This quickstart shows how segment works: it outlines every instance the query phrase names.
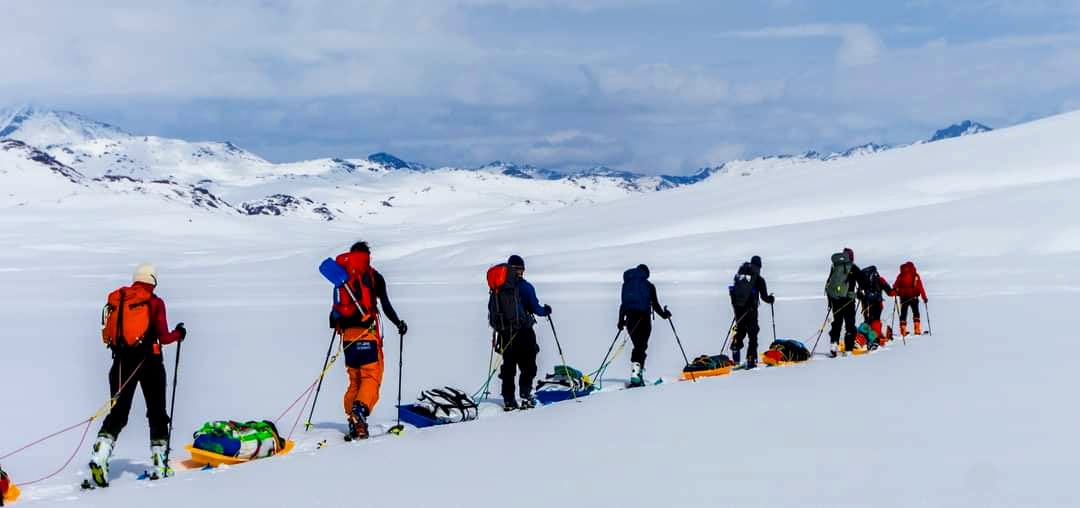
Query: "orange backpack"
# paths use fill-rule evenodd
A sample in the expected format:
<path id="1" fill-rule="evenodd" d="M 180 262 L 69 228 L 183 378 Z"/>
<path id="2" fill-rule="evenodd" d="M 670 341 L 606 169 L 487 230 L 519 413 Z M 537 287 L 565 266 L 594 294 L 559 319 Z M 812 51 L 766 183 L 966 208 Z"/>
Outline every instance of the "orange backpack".
<path id="1" fill-rule="evenodd" d="M 109 346 L 134 346 L 140 343 L 151 327 L 150 302 L 153 296 L 152 291 L 138 284 L 132 286 L 119 288 L 108 295 L 107 303 L 103 309 L 102 324 L 102 338 L 104 343 Z"/>
<path id="2" fill-rule="evenodd" d="M 358 318 L 364 322 L 370 321 L 377 310 L 375 303 L 374 281 L 376 271 L 370 264 L 370 255 L 362 252 L 340 254 L 335 261 L 349 273 L 349 279 L 347 283 L 338 289 L 334 304 L 334 311 L 342 318 Z"/>

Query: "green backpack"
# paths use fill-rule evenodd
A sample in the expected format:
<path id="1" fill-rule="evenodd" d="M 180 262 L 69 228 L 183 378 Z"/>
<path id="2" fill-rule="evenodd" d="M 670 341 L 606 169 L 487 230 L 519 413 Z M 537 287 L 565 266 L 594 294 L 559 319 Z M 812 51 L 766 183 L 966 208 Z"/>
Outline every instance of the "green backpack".
<path id="1" fill-rule="evenodd" d="M 243 422 L 231 421 L 213 421 L 204 423 L 200 429 L 194 433 L 194 447 L 221 455 L 249 459 L 254 459 L 266 457 L 273 455 L 285 447 L 285 441 L 280 435 L 272 422 L 263 420 Z"/>
<path id="2" fill-rule="evenodd" d="M 853 268 L 853 264 L 844 253 L 836 253 L 831 256 L 832 263 L 832 267 L 825 286 L 825 292 L 826 296 L 832 299 L 845 299 L 853 297 L 848 281 L 850 275 Z"/>

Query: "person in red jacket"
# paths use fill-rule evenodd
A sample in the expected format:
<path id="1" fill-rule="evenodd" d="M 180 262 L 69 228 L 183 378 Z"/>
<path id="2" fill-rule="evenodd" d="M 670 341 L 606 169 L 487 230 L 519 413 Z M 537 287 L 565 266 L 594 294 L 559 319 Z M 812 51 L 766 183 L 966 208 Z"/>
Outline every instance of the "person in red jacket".
<path id="1" fill-rule="evenodd" d="M 132 285 L 119 291 L 128 291 L 132 294 L 147 295 L 146 304 L 149 310 L 149 320 L 148 327 L 137 342 L 130 344 L 121 340 L 109 345 L 113 360 L 109 375 L 110 394 L 116 402 L 105 418 L 92 448 L 92 456 L 89 466 L 92 480 L 100 487 L 108 486 L 108 464 L 118 436 L 126 425 L 135 393 L 140 385 L 144 396 L 150 433 L 152 469 L 150 476 L 160 478 L 169 474 L 165 460 L 169 435 L 169 420 L 166 401 L 166 370 L 161 352 L 162 346 L 183 341 L 187 333 L 183 323 L 178 323 L 175 329 L 169 330 L 164 301 L 153 293 L 157 285 L 157 271 L 151 264 L 141 264 L 135 270 Z"/>
<path id="2" fill-rule="evenodd" d="M 913 316 L 914 335 L 921 335 L 922 330 L 919 303 L 920 296 L 924 303 L 929 301 L 921 277 L 918 273 L 916 267 L 912 261 L 908 261 L 900 266 L 900 271 L 893 285 L 895 291 L 900 300 L 900 330 L 902 336 L 906 336 L 908 332 L 907 325 L 907 316 L 909 308 Z"/>

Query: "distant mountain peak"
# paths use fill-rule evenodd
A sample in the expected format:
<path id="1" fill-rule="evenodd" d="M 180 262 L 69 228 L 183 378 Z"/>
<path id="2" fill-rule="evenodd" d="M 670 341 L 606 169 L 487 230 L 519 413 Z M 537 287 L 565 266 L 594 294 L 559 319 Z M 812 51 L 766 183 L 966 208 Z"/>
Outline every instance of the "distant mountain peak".
<path id="1" fill-rule="evenodd" d="M 932 137 L 926 142 L 934 142 L 957 137 L 976 134 L 993 130 L 993 129 L 983 124 L 969 120 L 965 120 L 936 131 Z"/>
<path id="2" fill-rule="evenodd" d="M 410 169 L 414 168 L 411 164 L 391 154 L 384 152 L 380 152 L 369 155 L 367 158 L 369 161 L 380 164 L 391 169 Z"/>
<path id="3" fill-rule="evenodd" d="M 73 112 L 43 109 L 30 105 L 0 111 L 0 139 L 6 138 L 17 139 L 41 147 L 90 141 L 97 139 L 116 139 L 132 137 L 130 134 L 115 126 L 88 118 Z"/>

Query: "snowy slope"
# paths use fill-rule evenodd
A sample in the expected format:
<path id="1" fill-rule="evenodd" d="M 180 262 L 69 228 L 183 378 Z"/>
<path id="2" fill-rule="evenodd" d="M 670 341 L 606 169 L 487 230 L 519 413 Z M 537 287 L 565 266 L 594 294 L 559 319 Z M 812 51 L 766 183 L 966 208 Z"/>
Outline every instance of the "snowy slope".
<path id="1" fill-rule="evenodd" d="M 75 212 L 63 207 L 14 208 L 0 216 L 0 286 L 19 290 L 0 294 L 5 353 L 0 359 L 0 386 L 7 387 L 5 407 L 19 408 L 18 418 L 3 418 L 0 454 L 93 412 L 107 395 L 104 383 L 108 357 L 98 341 L 96 321 L 105 292 L 128 280 L 131 267 L 142 259 L 157 262 L 172 321 L 185 321 L 192 334 L 184 346 L 175 426 L 181 440 L 208 418 L 275 418 L 318 374 L 328 338 L 325 319 L 328 289 L 313 267 L 359 237 L 372 241 L 377 265 L 389 280 L 395 305 L 411 326 L 405 349 L 405 396 L 445 383 L 473 390 L 482 383 L 489 356 L 482 269 L 514 252 L 523 254 L 541 299 L 555 308 L 554 321 L 570 364 L 595 369 L 614 335 L 621 271 L 640 262 L 649 263 L 663 303 L 670 305 L 688 354 L 717 353 L 731 317 L 723 290 L 739 262 L 756 253 L 765 257 L 764 274 L 779 300 L 775 308 L 779 336 L 814 337 L 825 312 L 821 291 L 830 253 L 851 245 L 861 265 L 877 264 L 888 278 L 909 258 L 919 265 L 931 294 L 933 334 L 860 359 L 816 359 L 806 366 L 764 370 L 696 383 L 674 383 L 632 392 L 605 393 L 528 413 L 504 415 L 487 406 L 481 421 L 351 445 L 338 443 L 344 376 L 337 365 L 325 382 L 311 433 L 298 432 L 299 451 L 290 456 L 212 473 L 191 472 L 154 485 L 131 480 L 146 465 L 146 431 L 138 401 L 113 463 L 120 478 L 107 492 L 80 493 L 72 489 L 88 454 L 85 445 L 62 476 L 26 490 L 27 506 L 77 503 L 81 506 L 309 505 L 526 506 L 1073 506 L 1079 500 L 1067 482 L 1080 442 L 1064 428 L 1078 417 L 1069 392 L 1080 380 L 1071 362 L 1070 310 L 1080 286 L 1080 230 L 1076 225 L 1080 184 L 1079 112 L 997 131 L 841 160 L 799 162 L 781 159 L 750 168 L 731 165 L 699 185 L 533 214 L 413 215 L 409 221 L 357 223 L 153 211 L 137 222 L 116 220 L 119 204 Z M 70 434 L 3 463 L 18 481 L 43 475 L 63 462 L 79 438 Z M 657 321 L 648 360 L 651 377 L 676 374 L 683 362 L 666 325 Z M 387 377 L 374 421 L 384 429 L 392 420 L 398 341 L 391 335 L 386 348 Z M 541 370 L 549 371 L 558 359 L 547 322 L 538 326 Z M 618 384 L 628 370 L 625 352 L 608 374 L 608 385 Z M 766 312 L 761 336 L 772 338 Z M 47 281 L 63 281 L 61 293 Z"/>

